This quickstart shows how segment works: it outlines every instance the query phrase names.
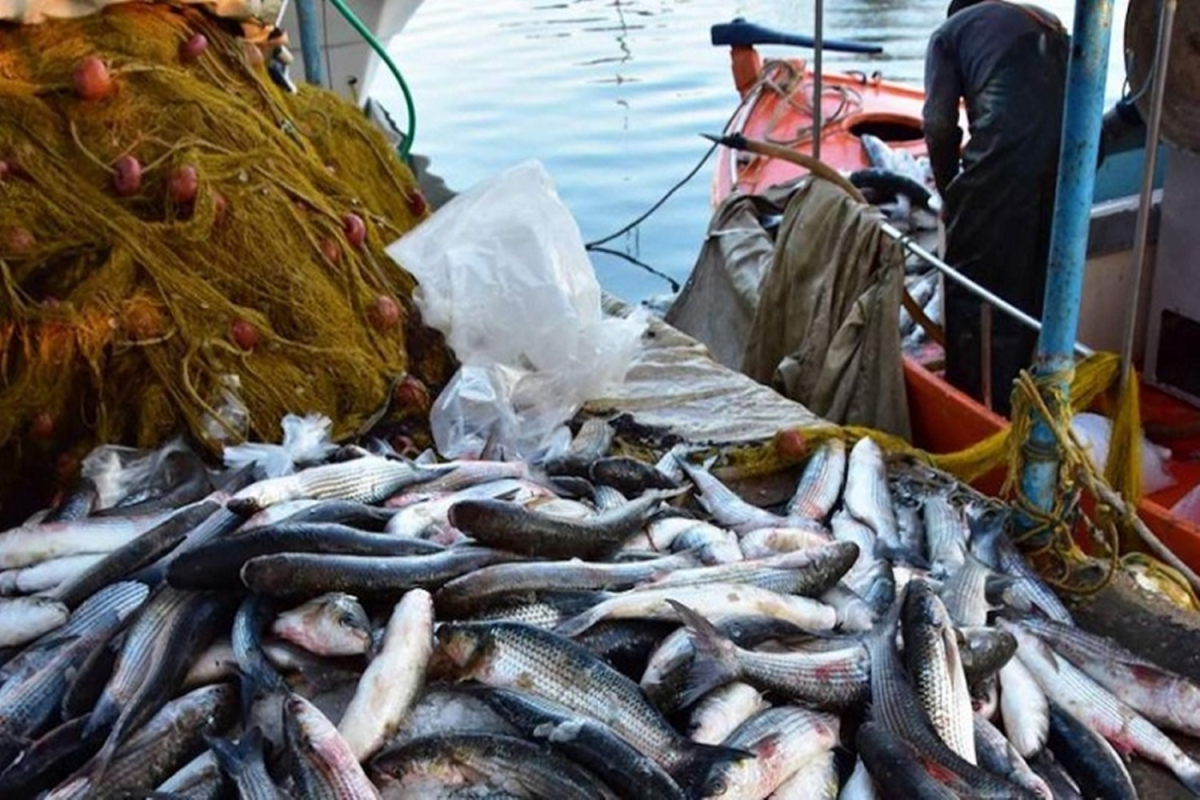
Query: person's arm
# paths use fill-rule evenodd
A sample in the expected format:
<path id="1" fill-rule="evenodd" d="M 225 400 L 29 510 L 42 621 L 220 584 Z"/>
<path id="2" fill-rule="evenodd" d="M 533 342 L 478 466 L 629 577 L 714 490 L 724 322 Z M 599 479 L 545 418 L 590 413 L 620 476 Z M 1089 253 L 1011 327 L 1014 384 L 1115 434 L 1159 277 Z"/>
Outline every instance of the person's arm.
<path id="1" fill-rule="evenodd" d="M 948 184 L 959 173 L 962 132 L 959 126 L 959 102 L 962 95 L 962 87 L 957 66 L 944 37 L 936 31 L 927 48 L 925 75 L 926 95 L 923 110 L 923 126 L 931 167 L 939 193 L 944 195 Z"/>

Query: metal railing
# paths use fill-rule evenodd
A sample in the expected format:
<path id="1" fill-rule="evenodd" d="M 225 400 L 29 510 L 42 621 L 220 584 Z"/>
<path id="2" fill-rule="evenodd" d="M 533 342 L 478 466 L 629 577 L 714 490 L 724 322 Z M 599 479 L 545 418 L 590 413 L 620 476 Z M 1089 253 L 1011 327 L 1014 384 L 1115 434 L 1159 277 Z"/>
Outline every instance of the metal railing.
<path id="1" fill-rule="evenodd" d="M 910 235 L 906 234 L 888 222 L 881 222 L 881 228 L 884 233 L 897 241 L 908 251 L 993 307 L 1035 331 L 1040 332 L 1042 327 L 1040 322 L 1028 314 L 987 289 L 979 285 L 945 262 L 915 242 Z M 1086 357 L 1094 354 L 1094 350 L 1077 341 L 1074 346 L 1076 354 Z"/>

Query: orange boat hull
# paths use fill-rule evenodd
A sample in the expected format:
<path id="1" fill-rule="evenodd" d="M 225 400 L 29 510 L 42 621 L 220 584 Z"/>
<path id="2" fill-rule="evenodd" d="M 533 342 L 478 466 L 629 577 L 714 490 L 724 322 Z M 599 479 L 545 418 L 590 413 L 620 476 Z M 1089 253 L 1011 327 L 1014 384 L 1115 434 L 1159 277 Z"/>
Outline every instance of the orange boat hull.
<path id="1" fill-rule="evenodd" d="M 871 166 L 860 136 L 869 132 L 884 141 L 893 151 L 908 151 L 914 158 L 927 154 L 922 132 L 923 91 L 867 75 L 831 73 L 823 76 L 822 129 L 820 158 L 842 172 L 851 172 Z M 805 110 L 811 103 L 813 74 L 801 58 L 767 62 L 768 75 L 754 69 L 762 64 L 753 48 L 734 48 L 732 57 L 734 74 L 757 74 L 762 80 L 740 79 L 743 102 L 724 133 L 739 133 L 750 139 L 789 146 L 802 153 L 811 154 L 812 115 Z M 760 193 L 768 187 L 788 182 L 806 173 L 805 169 L 793 163 L 720 147 L 713 185 L 714 205 L 735 190 L 745 193 Z"/>

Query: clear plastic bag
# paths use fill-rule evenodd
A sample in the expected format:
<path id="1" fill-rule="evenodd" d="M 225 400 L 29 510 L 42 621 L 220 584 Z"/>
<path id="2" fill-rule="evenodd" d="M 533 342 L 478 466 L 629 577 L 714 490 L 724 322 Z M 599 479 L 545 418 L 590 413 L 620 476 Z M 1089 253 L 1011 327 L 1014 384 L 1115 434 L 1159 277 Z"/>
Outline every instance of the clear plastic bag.
<path id="1" fill-rule="evenodd" d="M 1112 422 L 1104 416 L 1088 412 L 1077 414 L 1072 418 L 1071 428 L 1086 450 L 1094 466 L 1102 473 L 1106 467 L 1112 432 Z M 1166 463 L 1171 457 L 1171 451 L 1167 448 L 1154 444 L 1143 436 L 1141 442 L 1141 453 L 1142 489 L 1145 494 L 1152 494 L 1175 485 L 1178 481 L 1170 472 Z"/>
<path id="2" fill-rule="evenodd" d="M 246 443 L 225 447 L 222 457 L 226 466 L 236 468 L 255 462 L 265 477 L 278 477 L 293 473 L 298 464 L 323 461 L 337 447 L 330 439 L 332 422 L 328 417 L 318 414 L 310 414 L 304 417 L 288 414 L 280 421 L 283 434 L 282 444 L 260 443 Z"/>
<path id="3" fill-rule="evenodd" d="M 222 446 L 231 441 L 244 440 L 249 430 L 249 412 L 240 394 L 241 386 L 239 375 L 227 373 L 220 376 L 218 380 L 219 386 L 210 402 L 216 414 L 206 412 L 202 420 L 202 436 L 211 444 Z"/>
<path id="4" fill-rule="evenodd" d="M 449 457 L 473 457 L 488 439 L 516 457 L 530 458 L 548 451 L 563 435 L 555 432 L 587 401 L 623 379 L 645 328 L 645 317 L 619 319 L 605 316 L 601 309 L 601 291 L 574 220 L 557 195 L 548 174 L 537 161 L 527 161 L 463 193 L 386 250 L 420 282 L 414 297 L 425 323 L 441 331 L 463 366 L 437 399 L 431 413 L 431 428 L 440 453 Z"/>

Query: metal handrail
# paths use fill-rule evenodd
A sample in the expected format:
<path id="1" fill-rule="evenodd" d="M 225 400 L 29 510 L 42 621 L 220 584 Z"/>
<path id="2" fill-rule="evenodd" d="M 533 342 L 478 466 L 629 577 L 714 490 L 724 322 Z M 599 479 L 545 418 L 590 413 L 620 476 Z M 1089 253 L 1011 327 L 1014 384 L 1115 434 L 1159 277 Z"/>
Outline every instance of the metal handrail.
<path id="1" fill-rule="evenodd" d="M 887 222 L 881 222 L 881 228 L 884 233 L 897 241 L 914 255 L 992 306 L 1033 330 L 1040 332 L 1042 327 L 1039 321 L 997 295 L 976 283 L 948 264 L 916 243 L 911 237 Z M 1085 357 L 1093 355 L 1096 351 L 1077 341 L 1074 346 L 1076 353 Z"/>

